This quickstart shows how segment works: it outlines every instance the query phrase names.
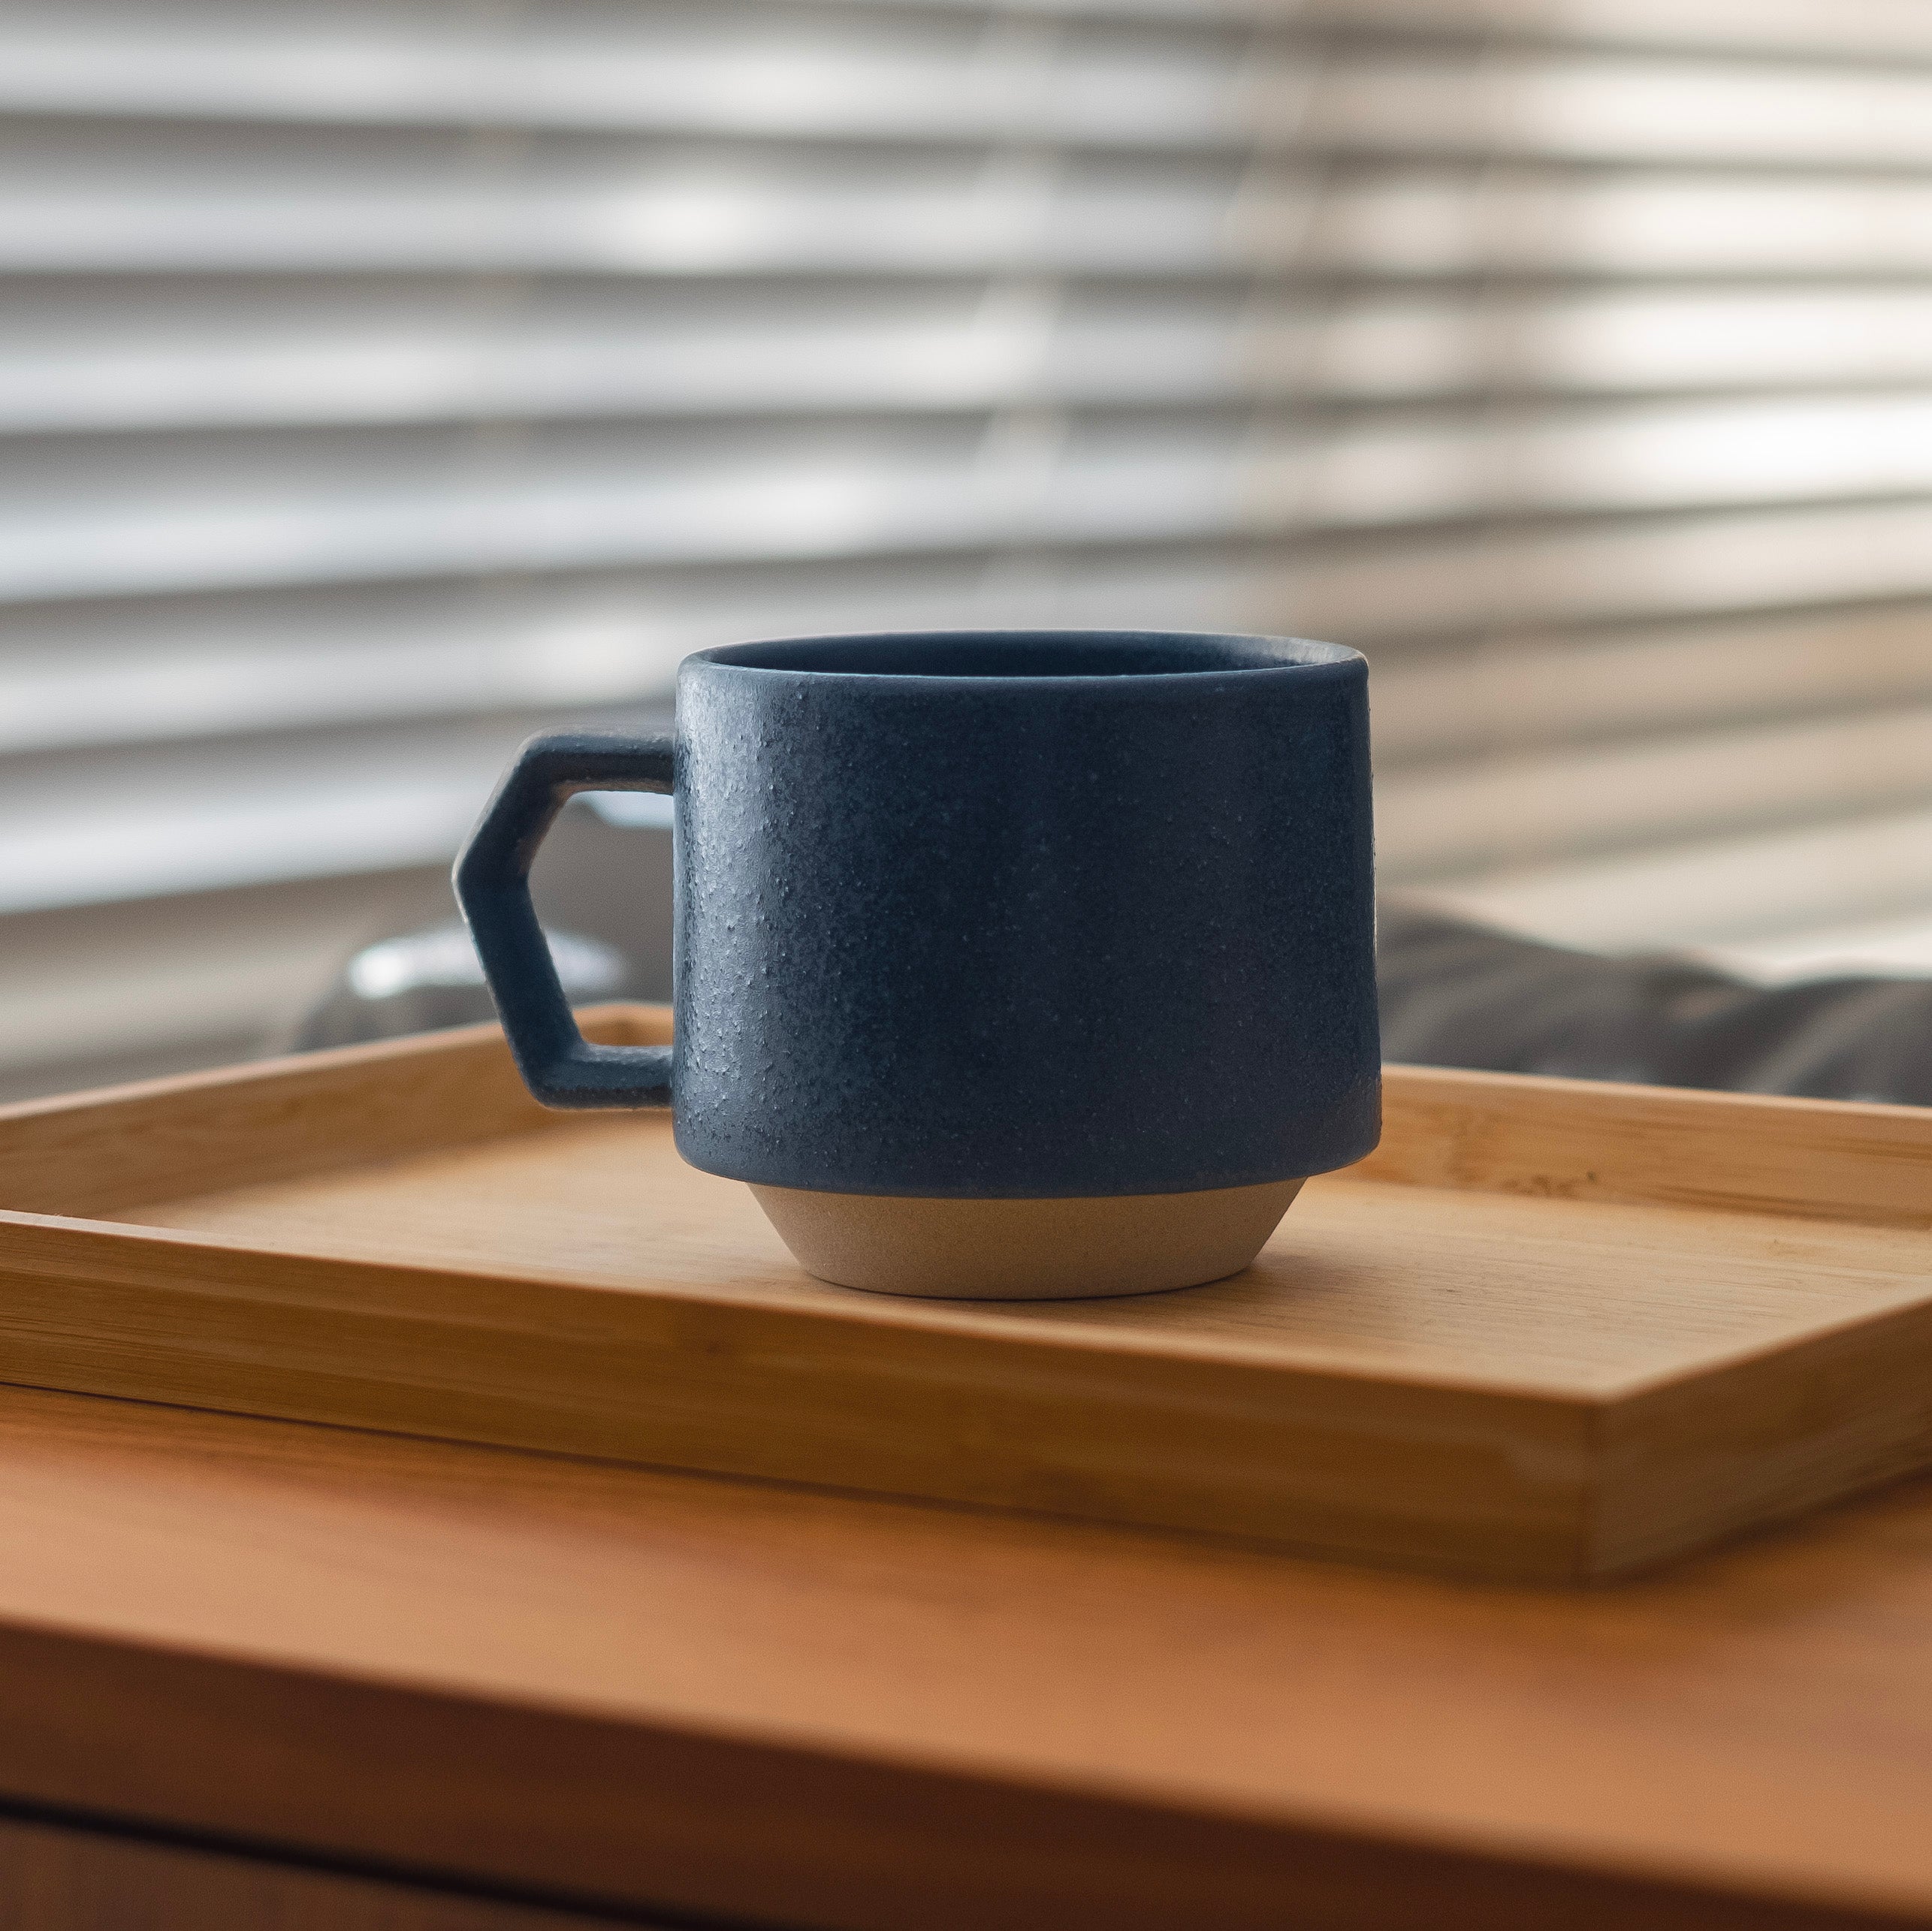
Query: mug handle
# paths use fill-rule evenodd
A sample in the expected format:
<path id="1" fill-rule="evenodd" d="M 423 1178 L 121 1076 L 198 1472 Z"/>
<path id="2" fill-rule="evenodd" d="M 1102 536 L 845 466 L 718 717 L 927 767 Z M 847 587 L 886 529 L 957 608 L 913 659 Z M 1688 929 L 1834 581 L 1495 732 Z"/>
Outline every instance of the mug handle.
<path id="1" fill-rule="evenodd" d="M 673 791 L 675 757 L 672 738 L 557 731 L 533 737 L 521 747 L 454 864 L 453 884 L 517 1065 L 532 1094 L 546 1106 L 571 1109 L 661 1106 L 670 1104 L 672 1048 L 665 1046 L 614 1046 L 587 1043 L 573 1018 L 530 898 L 528 874 L 545 834 L 569 797 L 584 790 L 627 790 L 669 794 Z"/>

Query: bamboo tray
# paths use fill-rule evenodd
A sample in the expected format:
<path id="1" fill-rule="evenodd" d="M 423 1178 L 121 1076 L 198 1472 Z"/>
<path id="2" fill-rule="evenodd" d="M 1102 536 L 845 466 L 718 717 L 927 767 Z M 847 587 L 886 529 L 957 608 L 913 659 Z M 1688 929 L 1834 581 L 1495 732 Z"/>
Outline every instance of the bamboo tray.
<path id="1" fill-rule="evenodd" d="M 684 1167 L 663 1116 L 548 1115 L 524 1094 L 496 1029 L 485 1027 L 0 1109 L 0 1380 L 86 1392 L 1248 1538 L 1330 1553 L 1526 1579 L 1580 1580 L 1624 1572 L 1932 1460 L 1932 1115 L 1909 1110 L 1393 1067 L 1383 1147 L 1361 1166 L 1310 1184 L 1254 1269 L 1213 1287 L 1121 1302 L 971 1305 L 891 1300 L 820 1285 L 796 1269 L 743 1187 Z M 609 1042 L 667 1039 L 663 1009 L 618 1006 L 584 1015 L 587 1036 Z"/>

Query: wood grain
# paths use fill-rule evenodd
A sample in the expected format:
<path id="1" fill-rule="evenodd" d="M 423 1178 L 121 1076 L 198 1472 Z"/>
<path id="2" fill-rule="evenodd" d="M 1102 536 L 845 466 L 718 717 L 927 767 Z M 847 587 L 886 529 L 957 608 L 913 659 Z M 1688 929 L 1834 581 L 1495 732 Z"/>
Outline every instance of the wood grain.
<path id="1" fill-rule="evenodd" d="M 427 1881 L 500 1884 L 581 1907 L 844 1931 L 1261 1931 L 1460 1926 L 1487 1931 L 1813 1931 L 1932 1922 L 1932 1487 L 1924 1481 L 1648 1580 L 1586 1593 L 1449 1583 L 1165 1538 L 22 1391 L 0 1393 L 0 1794 L 283 1853 L 349 1860 Z"/>
<path id="2" fill-rule="evenodd" d="M 493 1025 L 321 1051 L 0 1107 L 0 1171 L 8 1208 L 69 1216 L 119 1209 L 146 1201 L 410 1154 L 426 1147 L 459 1145 L 562 1123 L 529 1097 Z M 599 1043 L 666 1043 L 671 1036 L 669 1009 L 638 1004 L 593 1009 L 581 1016 L 584 1036 Z"/>
<path id="3" fill-rule="evenodd" d="M 500 1039 L 481 1030 L 246 1072 L 226 1112 L 219 1079 L 183 1082 L 184 1137 L 171 1144 L 167 1085 L 0 1117 L 0 1202 L 86 1199 L 96 1215 L 0 1211 L 0 1376 L 19 1383 L 1241 1537 L 1465 1571 L 1555 1580 L 1611 1575 L 1840 1495 L 1932 1459 L 1932 1282 L 1902 1176 L 1924 1120 L 1885 1110 L 1394 1070 L 1385 1151 L 1355 1172 L 1312 1182 L 1251 1270 L 1206 1288 L 1134 1300 L 977 1306 L 877 1298 L 813 1282 L 795 1268 L 744 1188 L 684 1166 L 663 1116 L 545 1116 L 518 1097 Z M 1755 1211 L 1775 1175 L 1824 1175 L 1816 1214 Z M 662 1012 L 614 1008 L 599 1036 L 663 1036 Z M 198 1159 L 217 1184 L 157 1199 Z M 1598 1112 L 1607 1120 L 1596 1166 L 1580 1167 Z"/>
<path id="4" fill-rule="evenodd" d="M 1356 1172 L 1404 1184 L 1502 1190 L 1564 1199 L 1628 1201 L 1932 1229 L 1932 1113 L 1919 1108 L 1701 1091 L 1403 1066 L 1387 1069 L 1387 1107 L 1382 1144 Z"/>

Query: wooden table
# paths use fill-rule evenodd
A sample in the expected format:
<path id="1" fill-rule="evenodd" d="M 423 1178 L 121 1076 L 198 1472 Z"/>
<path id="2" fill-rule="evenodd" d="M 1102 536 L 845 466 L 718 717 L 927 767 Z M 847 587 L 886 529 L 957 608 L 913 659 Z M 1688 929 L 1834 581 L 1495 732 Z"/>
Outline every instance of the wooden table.
<path id="1" fill-rule="evenodd" d="M 1932 1481 L 1921 1480 L 1644 1581 L 1580 1593 L 1466 1585 L 1296 1561 L 1242 1548 L 8 1389 L 0 1401 L 0 1919 L 11 1930 L 536 1931 L 599 1922 L 869 1927 L 1696 1926 L 1932 1924 Z"/>

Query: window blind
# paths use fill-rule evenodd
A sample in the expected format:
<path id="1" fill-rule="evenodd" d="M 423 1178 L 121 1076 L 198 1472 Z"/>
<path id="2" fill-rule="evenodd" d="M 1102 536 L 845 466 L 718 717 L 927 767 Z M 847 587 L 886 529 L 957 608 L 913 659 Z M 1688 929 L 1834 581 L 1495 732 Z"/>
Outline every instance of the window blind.
<path id="1" fill-rule="evenodd" d="M 841 4 L 104 5 L 68 0 L 0 20 L 0 1064 L 15 1073 L 210 1055 L 291 1015 L 348 947 L 424 902 L 515 740 L 560 716 L 663 701 L 686 650 L 744 635 L 908 623 L 1111 623 L 1293 630 L 1356 643 L 1373 659 L 1381 861 L 1388 886 L 1581 943 L 1714 947 L 1767 973 L 1832 955 L 1932 956 L 1932 14 L 1917 0 L 1346 0 L 1242 5 L 1152 0 Z"/>

